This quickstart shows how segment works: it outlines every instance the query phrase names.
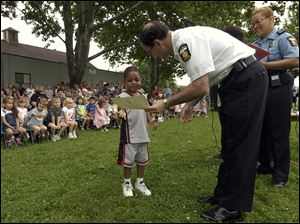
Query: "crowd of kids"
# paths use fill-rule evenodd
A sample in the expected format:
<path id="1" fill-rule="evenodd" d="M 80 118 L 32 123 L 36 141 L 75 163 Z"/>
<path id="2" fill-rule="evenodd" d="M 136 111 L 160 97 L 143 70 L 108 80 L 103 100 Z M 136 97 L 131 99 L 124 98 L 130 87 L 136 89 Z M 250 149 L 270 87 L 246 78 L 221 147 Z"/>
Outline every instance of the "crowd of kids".
<path id="1" fill-rule="evenodd" d="M 26 88 L 9 85 L 6 89 L 1 85 L 1 133 L 5 135 L 7 148 L 12 148 L 13 144 L 21 145 L 32 137 L 31 142 L 40 142 L 43 137 L 48 135 L 52 141 L 59 141 L 63 135 L 70 139 L 77 139 L 77 128 L 83 131 L 92 128 L 102 131 L 108 131 L 109 128 L 120 128 L 121 124 L 121 119 L 118 115 L 118 107 L 112 102 L 111 98 L 117 96 L 122 92 L 126 90 L 126 86 L 122 86 L 118 83 L 100 83 L 93 85 L 89 85 L 84 82 L 71 88 L 66 84 L 62 82 L 55 86 L 47 85 L 45 90 L 41 85 L 34 86 L 31 84 Z M 160 89 L 156 86 L 152 91 L 152 95 L 149 101 L 153 102 L 158 99 L 167 98 L 181 89 L 172 89 L 168 82 L 165 88 Z M 156 114 L 153 119 L 157 121 L 161 122 L 172 117 L 178 117 L 180 113 L 180 108 L 184 105 L 178 105 L 161 114 Z M 207 116 L 207 101 L 201 100 L 195 107 L 195 116 Z M 140 92 L 145 93 L 141 87 Z"/>

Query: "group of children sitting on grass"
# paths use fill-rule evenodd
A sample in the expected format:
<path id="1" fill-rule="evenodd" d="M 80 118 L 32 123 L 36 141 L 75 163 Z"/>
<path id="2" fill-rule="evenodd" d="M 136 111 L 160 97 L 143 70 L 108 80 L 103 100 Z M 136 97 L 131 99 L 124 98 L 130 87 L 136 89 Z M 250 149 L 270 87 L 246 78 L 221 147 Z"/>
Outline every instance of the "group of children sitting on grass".
<path id="1" fill-rule="evenodd" d="M 11 95 L 1 95 L 1 132 L 6 138 L 7 147 L 11 148 L 14 144 L 21 145 L 27 140 L 32 137 L 31 142 L 39 142 L 43 136 L 49 136 L 52 141 L 59 141 L 64 133 L 67 133 L 67 138 L 72 139 L 78 138 L 76 132 L 78 128 L 85 130 L 92 128 L 102 131 L 108 131 L 109 127 L 120 128 L 120 119 L 118 115 L 118 106 L 112 102 L 111 98 L 117 96 L 122 91 L 116 91 L 111 94 L 99 94 L 97 97 L 95 92 L 90 92 L 90 95 L 85 93 L 78 95 L 65 95 L 66 90 L 58 89 L 55 95 L 50 99 L 43 94 L 36 91 L 39 94 L 35 103 L 25 95 L 15 97 Z M 160 122 L 170 118 L 179 116 L 182 105 L 177 105 L 164 113 L 155 115 L 153 118 Z M 205 100 L 199 102 L 195 107 L 195 116 L 207 116 L 207 105 Z M 162 96 L 159 95 L 149 100 L 154 101 Z"/>

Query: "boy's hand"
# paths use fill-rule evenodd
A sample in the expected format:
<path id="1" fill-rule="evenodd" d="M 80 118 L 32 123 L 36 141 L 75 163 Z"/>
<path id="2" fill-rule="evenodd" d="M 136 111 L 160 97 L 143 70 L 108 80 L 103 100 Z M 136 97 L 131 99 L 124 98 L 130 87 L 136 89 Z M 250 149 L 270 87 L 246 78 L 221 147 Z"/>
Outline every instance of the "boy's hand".
<path id="1" fill-rule="evenodd" d="M 152 120 L 150 123 L 151 128 L 155 131 L 157 129 L 158 125 L 156 121 Z"/>
<path id="2" fill-rule="evenodd" d="M 124 110 L 123 109 L 117 112 L 119 117 L 121 118 L 125 118 L 126 114 Z"/>

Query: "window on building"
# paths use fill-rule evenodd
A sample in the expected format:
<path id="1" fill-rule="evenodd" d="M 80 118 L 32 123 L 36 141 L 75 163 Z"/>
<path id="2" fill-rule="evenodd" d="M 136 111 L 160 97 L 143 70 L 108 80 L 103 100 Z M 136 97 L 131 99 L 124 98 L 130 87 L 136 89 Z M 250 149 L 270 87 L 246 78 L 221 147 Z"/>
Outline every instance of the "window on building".
<path id="1" fill-rule="evenodd" d="M 15 82 L 18 84 L 23 86 L 24 87 L 29 86 L 30 83 L 31 85 L 31 74 L 27 73 L 15 73 Z"/>

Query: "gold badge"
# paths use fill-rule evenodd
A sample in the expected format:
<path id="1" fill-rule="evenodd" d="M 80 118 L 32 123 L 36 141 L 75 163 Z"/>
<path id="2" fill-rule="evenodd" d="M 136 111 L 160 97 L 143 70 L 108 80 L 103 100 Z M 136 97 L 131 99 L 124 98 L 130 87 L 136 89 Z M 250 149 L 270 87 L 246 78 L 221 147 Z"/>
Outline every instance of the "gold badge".
<path id="1" fill-rule="evenodd" d="M 292 36 L 288 36 L 290 37 L 287 37 L 288 41 L 290 42 L 291 46 L 298 46 L 296 38 Z"/>
<path id="2" fill-rule="evenodd" d="M 191 55 L 188 47 L 187 44 L 184 44 L 180 46 L 178 50 L 178 52 L 181 58 L 184 62 L 188 61 L 191 57 Z"/>

